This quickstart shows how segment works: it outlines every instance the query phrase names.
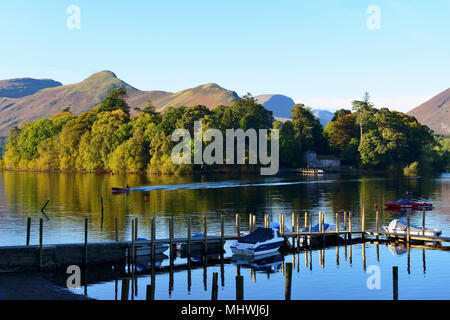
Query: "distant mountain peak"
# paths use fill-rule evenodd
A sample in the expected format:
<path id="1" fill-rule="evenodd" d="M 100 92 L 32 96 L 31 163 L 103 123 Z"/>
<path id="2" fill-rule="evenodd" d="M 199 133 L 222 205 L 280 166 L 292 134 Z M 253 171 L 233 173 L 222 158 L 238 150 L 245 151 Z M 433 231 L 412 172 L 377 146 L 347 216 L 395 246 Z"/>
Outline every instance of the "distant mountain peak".
<path id="1" fill-rule="evenodd" d="M 27 96 L 32 95 L 37 92 L 44 89 L 62 86 L 62 83 L 49 79 L 37 79 L 27 77 L 23 78 L 18 78 L 0 81 L 0 97 L 9 98 L 14 98 L 12 99 L 21 98 Z"/>
<path id="2" fill-rule="evenodd" d="M 85 81 L 94 80 L 106 79 L 109 78 L 118 79 L 116 75 L 116 74 L 111 71 L 107 70 L 102 71 L 98 72 L 97 72 L 85 79 Z"/>
<path id="3" fill-rule="evenodd" d="M 20 125 L 29 121 L 41 118 L 48 118 L 69 106 L 74 114 L 85 112 L 100 104 L 112 88 L 124 87 L 128 93 L 127 101 L 133 113 L 137 107 L 143 107 L 150 99 L 158 112 L 168 107 L 190 106 L 199 104 L 211 108 L 221 105 L 230 105 L 240 99 L 236 92 L 225 89 L 215 83 L 209 83 L 174 93 L 162 91 L 142 91 L 135 88 L 120 79 L 111 71 L 105 70 L 93 74 L 81 82 L 62 86 L 59 82 L 57 87 L 48 88 L 17 99 L 12 99 L 7 97 L 0 99 L 0 136 L 7 136 L 10 128 L 16 125 Z"/>
<path id="4" fill-rule="evenodd" d="M 414 116 L 421 124 L 426 125 L 434 131 L 435 133 L 449 135 L 450 133 L 450 87 L 430 99 L 414 109 L 408 112 L 408 114 Z"/>

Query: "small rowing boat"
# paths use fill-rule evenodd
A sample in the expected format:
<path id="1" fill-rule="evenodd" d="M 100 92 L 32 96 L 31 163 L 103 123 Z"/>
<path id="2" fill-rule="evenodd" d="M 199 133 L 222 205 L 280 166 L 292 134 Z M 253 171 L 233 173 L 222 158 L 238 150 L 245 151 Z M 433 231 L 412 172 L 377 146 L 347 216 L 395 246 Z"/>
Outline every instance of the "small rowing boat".
<path id="1" fill-rule="evenodd" d="M 112 192 L 115 193 L 129 193 L 131 190 L 131 188 L 121 187 L 112 187 Z"/>
<path id="2" fill-rule="evenodd" d="M 432 210 L 432 205 L 433 204 L 429 203 L 411 202 L 411 201 L 400 199 L 402 200 L 394 201 L 396 202 L 385 203 L 385 206 L 390 209 L 401 209 L 420 210 L 425 210 L 429 211 Z"/>

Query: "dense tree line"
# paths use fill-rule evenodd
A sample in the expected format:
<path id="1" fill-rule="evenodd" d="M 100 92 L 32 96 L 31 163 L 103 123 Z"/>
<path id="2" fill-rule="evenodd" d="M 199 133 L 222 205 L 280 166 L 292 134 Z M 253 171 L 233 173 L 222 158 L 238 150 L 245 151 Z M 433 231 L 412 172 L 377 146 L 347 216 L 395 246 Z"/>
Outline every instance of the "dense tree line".
<path id="1" fill-rule="evenodd" d="M 211 110 L 201 105 L 165 109 L 163 114 L 156 112 L 150 101 L 145 107 L 136 110 L 138 115 L 131 116 L 129 107 L 126 102 L 126 90 L 113 88 L 100 106 L 78 116 L 73 115 L 68 108 L 49 119 L 36 120 L 11 129 L 0 166 L 9 169 L 56 171 L 95 171 L 169 173 L 191 172 L 205 170 L 201 165 L 173 165 L 170 154 L 175 143 L 171 141 L 172 132 L 178 128 L 188 129 L 194 135 L 194 121 L 201 120 L 204 128 L 216 128 L 225 133 L 225 129 L 280 129 L 280 167 L 304 167 L 303 153 L 309 149 L 320 154 L 332 154 L 342 159 L 346 164 L 365 169 L 420 168 L 428 170 L 443 170 L 448 164 L 450 147 L 447 138 L 436 139 L 428 127 L 421 125 L 411 116 L 384 108 L 379 110 L 374 108 L 366 94 L 363 101 L 353 101 L 353 111 L 341 109 L 336 112 L 331 122 L 323 129 L 319 121 L 313 116 L 311 109 L 301 104 L 295 105 L 291 111 L 291 120 L 286 122 L 274 121 L 273 115 L 249 95 L 229 106 L 219 106 Z M 212 166 L 206 170 L 229 170 L 230 166 Z M 234 166 L 238 170 L 247 170 L 253 166 Z"/>

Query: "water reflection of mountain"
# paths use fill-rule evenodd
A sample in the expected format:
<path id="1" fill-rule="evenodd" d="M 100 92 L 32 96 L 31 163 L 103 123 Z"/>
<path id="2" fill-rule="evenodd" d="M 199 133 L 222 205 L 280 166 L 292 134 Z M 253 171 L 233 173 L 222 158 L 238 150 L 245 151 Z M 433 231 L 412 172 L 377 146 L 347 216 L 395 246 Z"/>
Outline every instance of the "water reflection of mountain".
<path id="1" fill-rule="evenodd" d="M 282 213 L 286 214 L 286 225 L 290 225 L 290 212 L 301 213 L 311 210 L 315 215 L 312 220 L 317 223 L 317 211 L 324 211 L 327 222 L 334 223 L 334 213 L 344 210 L 353 212 L 353 226 L 359 226 L 359 216 L 362 204 L 366 204 L 366 229 L 375 229 L 375 211 L 372 206 L 377 203 L 380 210 L 385 202 L 399 200 L 407 190 L 436 204 L 436 210 L 443 209 L 439 216 L 439 228 L 443 224 L 450 225 L 450 218 L 447 201 L 450 196 L 450 182 L 434 177 L 424 177 L 417 179 L 411 179 L 394 176 L 355 176 L 338 174 L 328 175 L 320 179 L 302 177 L 297 175 L 265 178 L 258 176 L 215 175 L 203 176 L 194 175 L 177 177 L 173 176 L 116 175 L 58 173 L 2 172 L 0 176 L 0 216 L 8 216 L 9 223 L 23 223 L 17 226 L 19 243 L 23 242 L 23 224 L 26 217 L 41 218 L 40 210 L 45 200 L 51 199 L 46 211 L 51 220 L 46 222 L 46 240 L 64 232 L 64 238 L 70 238 L 75 231 L 77 241 L 82 241 L 82 229 L 84 218 L 89 217 L 94 229 L 91 234 L 102 239 L 115 239 L 115 219 L 118 218 L 120 239 L 129 239 L 131 232 L 131 217 L 139 217 L 142 235 L 149 237 L 149 218 L 157 217 L 157 232 L 164 234 L 168 229 L 168 221 L 164 217 L 175 216 L 175 235 L 185 235 L 187 226 L 187 215 L 192 217 L 192 233 L 201 232 L 201 215 L 207 215 L 211 233 L 218 233 L 220 214 L 225 214 L 226 232 L 233 232 L 235 213 L 240 213 L 242 229 L 248 226 L 248 213 L 256 214 L 257 224 L 263 224 L 264 214 L 272 215 L 274 221 L 278 221 L 278 215 Z M 149 192 L 133 192 L 128 195 L 112 196 L 111 187 L 128 185 L 134 186 L 212 185 L 218 186 L 222 183 L 240 185 L 235 187 L 164 190 L 153 190 Z M 393 214 L 380 212 L 380 223 L 386 223 L 397 216 Z M 100 197 L 103 197 L 104 209 L 103 229 L 100 230 L 101 212 Z M 419 216 L 412 216 L 412 222 L 418 224 Z M 8 239 L 13 239 L 14 235 L 8 235 Z M 427 224 L 433 222 L 427 218 Z"/>

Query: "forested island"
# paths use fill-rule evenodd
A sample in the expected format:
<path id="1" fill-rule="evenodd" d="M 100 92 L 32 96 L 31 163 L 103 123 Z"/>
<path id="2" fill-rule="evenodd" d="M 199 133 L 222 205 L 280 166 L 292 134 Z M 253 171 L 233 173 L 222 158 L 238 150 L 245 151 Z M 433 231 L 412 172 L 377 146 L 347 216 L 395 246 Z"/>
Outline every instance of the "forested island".
<path id="1" fill-rule="evenodd" d="M 297 168 L 305 166 L 303 154 L 307 151 L 314 151 L 321 155 L 332 155 L 341 159 L 343 164 L 361 169 L 400 171 L 406 174 L 411 173 L 449 170 L 450 156 L 450 138 L 435 136 L 428 127 L 420 124 L 414 117 L 385 108 L 375 109 L 367 93 L 362 100 L 354 100 L 352 110 L 339 109 L 324 129 L 309 108 L 302 104 L 296 104 L 291 111 L 291 120 L 282 122 L 274 119 L 272 112 L 267 110 L 252 96 L 248 95 L 229 106 L 217 106 L 211 110 L 201 105 L 174 108 L 170 107 L 161 113 L 156 112 L 150 101 L 145 107 L 136 110 L 132 116 L 126 100 L 126 90 L 120 87 L 112 90 L 102 103 L 88 112 L 75 116 L 68 107 L 49 119 L 39 119 L 11 129 L 0 164 L 0 168 L 10 170 L 142 173 L 153 173 L 176 174 L 219 170 L 226 171 L 231 166 L 221 165 L 205 166 L 193 165 L 174 165 L 171 159 L 172 148 L 176 143 L 171 141 L 172 132 L 178 128 L 188 129 L 193 134 L 194 121 L 202 120 L 204 128 L 216 128 L 223 132 L 227 129 L 280 129 L 280 167 L 285 168 Z M 252 165 L 233 167 L 242 171 L 252 171 Z"/>

